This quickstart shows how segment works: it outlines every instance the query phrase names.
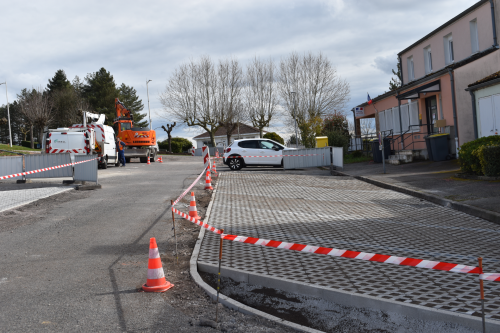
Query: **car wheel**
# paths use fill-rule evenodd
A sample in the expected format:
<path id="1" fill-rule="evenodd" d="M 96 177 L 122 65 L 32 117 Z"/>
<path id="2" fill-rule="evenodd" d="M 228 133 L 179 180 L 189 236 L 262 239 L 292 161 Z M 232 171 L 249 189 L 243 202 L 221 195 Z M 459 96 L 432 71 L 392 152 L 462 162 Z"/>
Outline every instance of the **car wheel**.
<path id="1" fill-rule="evenodd" d="M 243 164 L 243 162 L 241 158 L 231 158 L 228 164 L 229 168 L 234 171 L 240 170 L 242 168 Z"/>
<path id="2" fill-rule="evenodd" d="M 105 159 L 101 165 L 102 170 L 103 169 L 107 169 L 107 160 Z"/>

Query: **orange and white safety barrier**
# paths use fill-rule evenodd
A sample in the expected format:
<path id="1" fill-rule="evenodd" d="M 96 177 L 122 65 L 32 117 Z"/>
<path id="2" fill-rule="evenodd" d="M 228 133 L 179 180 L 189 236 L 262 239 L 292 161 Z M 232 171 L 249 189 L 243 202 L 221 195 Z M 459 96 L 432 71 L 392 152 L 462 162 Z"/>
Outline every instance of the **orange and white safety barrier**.
<path id="1" fill-rule="evenodd" d="M 213 186 L 212 188 L 211 181 L 210 172 L 208 169 L 206 172 L 206 179 L 205 190 L 213 190 Z"/>
<path id="2" fill-rule="evenodd" d="M 194 192 L 191 192 L 191 197 L 189 211 L 189 216 L 196 219 L 200 219 L 199 214 L 198 216 L 197 210 L 195 198 Z"/>
<path id="3" fill-rule="evenodd" d="M 143 290 L 149 292 L 163 292 L 173 287 L 174 285 L 167 281 L 165 277 L 157 245 L 155 238 L 150 238 L 149 258 L 148 265 L 147 282 L 142 287 Z"/>

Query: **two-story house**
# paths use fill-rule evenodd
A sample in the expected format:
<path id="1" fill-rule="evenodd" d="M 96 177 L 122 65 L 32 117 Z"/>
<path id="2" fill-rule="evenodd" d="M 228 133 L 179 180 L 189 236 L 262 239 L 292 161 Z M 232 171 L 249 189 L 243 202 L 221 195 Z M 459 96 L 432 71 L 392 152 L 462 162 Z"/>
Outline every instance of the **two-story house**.
<path id="1" fill-rule="evenodd" d="M 373 98 L 373 104 L 363 103 L 358 106 L 364 108 L 364 116 L 356 117 L 357 122 L 362 118 L 375 117 L 377 129 L 384 136 L 390 139 L 393 151 L 410 150 L 419 151 L 426 157 L 425 136 L 436 133 L 449 133 L 452 141 L 450 153 L 455 154 L 460 145 L 478 137 L 480 123 L 477 118 L 478 114 L 468 86 L 500 70 L 500 55 L 497 37 L 499 32 L 500 0 L 481 0 L 397 54 L 401 69 L 401 88 Z"/>

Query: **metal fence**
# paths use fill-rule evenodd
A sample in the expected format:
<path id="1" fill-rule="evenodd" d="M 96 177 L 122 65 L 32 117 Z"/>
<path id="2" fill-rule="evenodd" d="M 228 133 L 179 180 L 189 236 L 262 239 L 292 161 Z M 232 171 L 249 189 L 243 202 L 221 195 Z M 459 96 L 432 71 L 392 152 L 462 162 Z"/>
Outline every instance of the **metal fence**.
<path id="1" fill-rule="evenodd" d="M 44 168 L 52 167 L 60 165 L 67 164 L 71 163 L 71 157 L 69 153 L 59 154 L 41 154 L 25 155 L 25 171 L 32 171 Z M 73 171 L 71 166 L 55 169 L 32 174 L 26 175 L 26 178 L 30 179 L 39 178 L 50 178 L 69 177 L 73 177 Z"/>
<path id="2" fill-rule="evenodd" d="M 332 163 L 338 169 L 343 169 L 343 147 L 324 147 L 322 148 L 301 149 L 293 150 L 283 150 L 283 165 L 284 169 L 295 169 L 313 167 L 328 166 Z M 309 155 L 307 156 L 286 156 L 288 155 Z"/>
<path id="3" fill-rule="evenodd" d="M 215 156 L 215 152 L 218 151 L 220 156 L 222 156 L 224 152 L 224 147 L 209 147 L 209 152 L 210 156 Z M 202 148 L 198 148 L 196 149 L 195 150 L 195 156 L 202 156 Z"/>
<path id="4" fill-rule="evenodd" d="M 98 182 L 98 159 L 88 162 L 74 165 L 74 174 L 73 179 L 76 181 L 85 181 Z M 75 155 L 75 162 L 79 162 L 88 160 L 92 159 L 96 157 L 96 155 Z"/>
<path id="5" fill-rule="evenodd" d="M 343 147 L 332 147 L 332 165 L 338 169 L 343 169 Z"/>
<path id="6" fill-rule="evenodd" d="M 9 175 L 23 172 L 23 157 L 21 156 L 8 156 L 4 157 L 0 157 L 0 176 L 5 176 Z M 11 179 L 22 179 L 22 176 L 21 176 L 13 178 L 8 178 Z"/>
<path id="7" fill-rule="evenodd" d="M 290 150 L 283 150 L 283 165 L 284 169 L 294 169 L 311 167 L 326 166 L 330 166 L 330 147 L 325 147 L 323 148 L 300 149 Z M 287 156 L 289 155 L 310 155 L 308 156 Z"/>

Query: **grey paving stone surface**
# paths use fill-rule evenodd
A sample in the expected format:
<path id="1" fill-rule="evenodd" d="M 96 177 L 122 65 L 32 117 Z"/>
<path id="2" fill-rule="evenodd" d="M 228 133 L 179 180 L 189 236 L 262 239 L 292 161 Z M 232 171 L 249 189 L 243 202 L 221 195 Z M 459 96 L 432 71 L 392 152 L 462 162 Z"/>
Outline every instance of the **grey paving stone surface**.
<path id="1" fill-rule="evenodd" d="M 70 190 L 73 190 L 73 187 L 47 187 L 43 188 L 34 188 L 24 189 L 10 190 L 0 191 L 0 212 L 18 207 L 32 202 L 41 199 Z"/>
<path id="2" fill-rule="evenodd" d="M 257 174 L 235 172 L 223 174 L 219 182 L 209 223 L 219 228 L 224 228 L 225 233 L 319 246 L 477 266 L 477 257 L 483 256 L 484 272 L 500 272 L 500 226 L 457 211 L 347 177 L 324 177 L 292 175 Z M 224 244 L 223 266 L 371 296 L 465 314 L 480 316 L 479 285 L 477 275 L 455 273 L 298 252 L 227 241 Z M 500 283 L 485 281 L 487 318 L 500 320 Z M 217 265 L 219 238 L 215 234 L 207 233 L 202 244 L 199 261 Z"/>

